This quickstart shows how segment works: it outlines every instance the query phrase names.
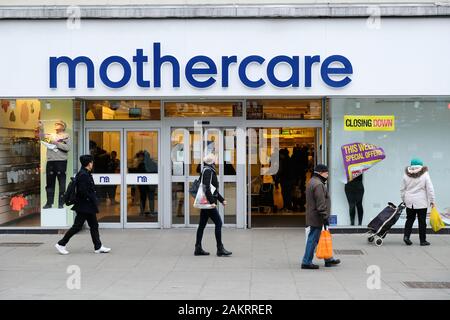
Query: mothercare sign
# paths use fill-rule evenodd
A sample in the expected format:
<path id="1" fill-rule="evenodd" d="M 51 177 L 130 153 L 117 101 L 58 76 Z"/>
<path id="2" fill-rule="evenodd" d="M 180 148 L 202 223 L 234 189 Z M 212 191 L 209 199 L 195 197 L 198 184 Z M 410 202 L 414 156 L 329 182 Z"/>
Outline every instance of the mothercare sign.
<path id="1" fill-rule="evenodd" d="M 347 144 L 342 146 L 341 148 L 343 160 L 348 182 L 352 181 L 353 179 L 362 174 L 376 164 L 385 158 L 385 153 L 383 149 L 372 144 L 362 143 L 357 142 L 355 143 Z"/>

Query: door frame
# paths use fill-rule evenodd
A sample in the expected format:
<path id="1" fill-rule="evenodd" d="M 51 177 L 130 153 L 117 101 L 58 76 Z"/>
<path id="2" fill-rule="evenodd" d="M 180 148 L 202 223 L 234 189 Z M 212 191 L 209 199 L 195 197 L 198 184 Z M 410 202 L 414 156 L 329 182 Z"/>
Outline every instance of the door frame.
<path id="1" fill-rule="evenodd" d="M 237 133 L 237 127 L 202 126 L 202 135 L 201 154 L 204 155 L 205 140 L 205 136 L 208 130 L 218 130 L 219 135 L 219 139 L 217 147 L 219 148 L 218 161 L 223 165 L 220 165 L 218 175 L 220 177 L 219 182 L 219 190 L 221 190 L 222 194 L 225 192 L 225 183 L 235 183 L 236 189 L 235 201 L 236 203 L 236 223 L 228 224 L 225 223 L 225 210 L 223 206 L 219 206 L 218 210 L 225 227 L 236 227 L 238 219 L 238 188 L 237 183 L 238 179 L 237 160 L 237 143 L 238 138 Z M 192 161 L 191 156 L 191 151 L 192 151 L 190 143 L 186 143 L 190 138 L 189 132 L 195 127 L 176 127 L 170 127 L 170 139 L 172 139 L 172 134 L 173 130 L 183 130 L 184 136 L 184 144 L 189 147 L 184 147 L 185 156 L 184 175 L 182 176 L 173 176 L 170 172 L 170 185 L 175 182 L 184 183 L 184 206 L 185 210 L 184 215 L 184 224 L 172 224 L 172 227 L 176 228 L 183 227 L 194 227 L 198 225 L 189 221 L 190 213 L 190 203 L 189 184 L 195 180 L 198 176 L 197 174 L 191 176 L 190 172 L 189 163 Z M 236 140 L 236 175 L 230 176 L 226 176 L 224 173 L 224 132 L 228 129 L 235 130 Z M 172 206 L 173 202 L 171 200 L 169 211 L 172 217 L 173 210 Z M 168 149 L 170 154 L 170 152 L 172 146 Z"/>
<path id="2" fill-rule="evenodd" d="M 245 122 L 243 117 L 227 118 L 210 117 L 200 120 L 209 122 L 201 125 L 203 128 L 220 129 L 236 129 L 236 154 L 237 158 L 236 177 L 236 224 L 224 224 L 224 227 L 241 228 L 245 228 L 246 206 L 246 189 L 245 185 L 246 181 L 246 157 Z M 172 129 L 186 129 L 193 128 L 195 124 L 200 121 L 195 118 L 162 118 L 162 161 L 164 165 L 164 172 L 163 176 L 167 177 L 164 184 L 165 216 L 163 228 L 178 228 L 195 227 L 197 224 L 172 224 L 172 178 L 170 152 L 171 148 L 171 135 Z M 189 199 L 185 199 L 185 206 L 187 202 Z"/>
<path id="3" fill-rule="evenodd" d="M 164 210 L 164 206 L 162 194 L 163 187 L 161 174 L 163 173 L 161 162 L 161 123 L 158 121 L 140 121 L 135 123 L 127 121 L 86 121 L 84 129 L 84 152 L 89 153 L 89 132 L 115 131 L 120 133 L 120 143 L 121 147 L 120 154 L 120 172 L 121 177 L 120 190 L 120 222 L 116 223 L 109 222 L 105 223 L 99 223 L 100 228 L 123 229 L 132 228 L 136 229 L 143 228 L 149 229 L 162 228 L 165 215 L 160 212 Z M 127 166 L 127 140 L 126 136 L 127 132 L 140 132 L 143 131 L 158 131 L 158 222 L 140 223 L 127 222 L 127 186 L 126 182 Z"/>
<path id="4" fill-rule="evenodd" d="M 245 128 L 247 129 L 256 128 L 278 128 L 282 127 L 297 128 L 315 128 L 315 142 L 318 147 L 319 137 L 318 138 L 319 129 L 322 129 L 322 145 L 326 145 L 324 127 L 324 120 L 247 120 Z M 251 197 L 248 196 L 251 194 L 251 176 L 250 164 L 247 160 L 248 152 L 246 145 L 246 167 L 245 186 L 246 184 L 245 193 L 246 210 L 245 215 L 245 228 L 252 228 L 251 221 Z M 321 154 L 321 159 L 326 159 L 325 152 L 327 151 L 322 147 Z M 324 107 L 322 104 L 322 117 L 324 117 Z M 318 159 L 317 154 L 315 157 L 315 162 Z"/>

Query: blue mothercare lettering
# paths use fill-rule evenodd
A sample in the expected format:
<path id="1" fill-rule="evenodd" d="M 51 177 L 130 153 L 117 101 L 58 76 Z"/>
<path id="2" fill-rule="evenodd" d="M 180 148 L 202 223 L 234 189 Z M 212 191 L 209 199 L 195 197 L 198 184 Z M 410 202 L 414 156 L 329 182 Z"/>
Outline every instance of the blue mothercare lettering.
<path id="1" fill-rule="evenodd" d="M 320 84 L 313 83 L 313 75 L 315 71 L 324 84 L 332 88 L 341 88 L 346 86 L 352 81 L 353 67 L 349 59 L 342 55 L 331 55 L 322 60 L 320 55 L 307 55 L 303 57 L 297 56 L 279 55 L 269 59 L 260 55 L 250 55 L 243 57 L 235 55 L 221 56 L 218 64 L 214 59 L 206 55 L 198 55 L 191 58 L 183 65 L 175 56 L 162 52 L 161 43 L 153 43 L 152 57 L 146 56 L 143 48 L 137 48 L 134 55 L 130 57 L 124 57 L 117 55 L 108 56 L 97 66 L 89 56 L 70 57 L 66 56 L 49 57 L 49 88 L 56 89 L 61 86 L 58 74 L 59 69 L 66 68 L 68 88 L 77 89 L 77 77 L 85 77 L 87 88 L 92 89 L 96 87 L 96 67 L 101 85 L 113 89 L 123 88 L 133 82 L 140 88 L 161 88 L 164 79 L 170 79 L 172 88 L 179 88 L 181 84 L 181 72 L 184 71 L 184 80 L 192 87 L 202 89 L 218 86 L 227 89 L 230 85 L 230 75 L 235 74 L 242 85 L 249 88 L 256 89 L 269 85 L 279 88 L 297 88 L 302 86 L 308 88 Z M 283 65 L 289 73 L 280 80 L 277 72 Z M 110 76 L 112 65 L 116 65 L 115 71 L 120 74 L 112 80 Z M 164 73 L 168 68 L 171 70 L 170 74 Z M 257 74 L 251 73 L 250 70 L 257 70 Z M 153 75 L 149 71 L 153 69 Z"/>

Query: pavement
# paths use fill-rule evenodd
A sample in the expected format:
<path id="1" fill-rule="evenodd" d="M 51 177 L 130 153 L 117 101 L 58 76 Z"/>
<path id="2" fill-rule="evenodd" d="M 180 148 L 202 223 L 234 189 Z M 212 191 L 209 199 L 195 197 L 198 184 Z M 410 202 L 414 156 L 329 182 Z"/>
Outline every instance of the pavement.
<path id="1" fill-rule="evenodd" d="M 410 289 L 403 282 L 407 281 L 450 282 L 450 235 L 429 235 L 430 247 L 419 247 L 417 234 L 412 236 L 413 246 L 404 246 L 401 235 L 389 234 L 381 248 L 369 243 L 362 234 L 338 234 L 333 236 L 333 248 L 343 250 L 362 250 L 362 255 L 336 255 L 343 261 L 339 267 L 325 268 L 320 260 L 320 270 L 300 270 L 300 258 L 304 253 L 305 239 L 304 229 L 260 229 L 242 230 L 227 228 L 223 231 L 224 246 L 234 254 L 230 257 L 216 257 L 213 229 L 207 228 L 203 243 L 204 249 L 212 252 L 211 256 L 194 257 L 193 252 L 195 237 L 195 229 L 137 230 L 101 230 L 102 242 L 113 249 L 109 254 L 94 254 L 88 229 L 74 237 L 67 247 L 70 252 L 67 256 L 57 255 L 54 245 L 61 235 L 0 235 L 0 242 L 43 242 L 39 247 L 0 247 L 0 299 L 173 299 L 211 299 L 215 300 L 242 299 L 282 300 L 293 299 L 450 299 L 450 289 Z"/>

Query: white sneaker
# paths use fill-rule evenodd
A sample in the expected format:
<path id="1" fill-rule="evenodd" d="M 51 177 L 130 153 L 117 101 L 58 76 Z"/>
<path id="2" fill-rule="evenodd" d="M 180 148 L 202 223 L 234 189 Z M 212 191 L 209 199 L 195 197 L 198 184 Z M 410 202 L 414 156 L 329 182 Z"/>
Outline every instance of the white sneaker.
<path id="1" fill-rule="evenodd" d="M 111 250 L 111 248 L 108 248 L 103 246 L 99 249 L 94 251 L 96 253 L 109 253 Z"/>
<path id="2" fill-rule="evenodd" d="M 67 251 L 65 246 L 62 246 L 57 243 L 56 245 L 55 243 L 55 248 L 57 249 L 60 254 L 65 255 L 69 254 L 69 252 Z"/>

